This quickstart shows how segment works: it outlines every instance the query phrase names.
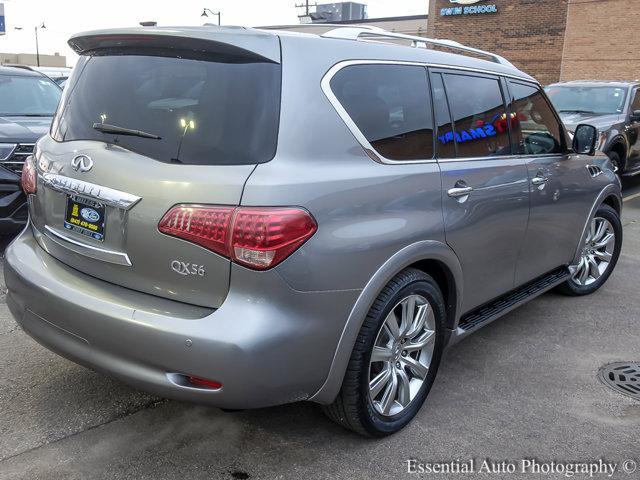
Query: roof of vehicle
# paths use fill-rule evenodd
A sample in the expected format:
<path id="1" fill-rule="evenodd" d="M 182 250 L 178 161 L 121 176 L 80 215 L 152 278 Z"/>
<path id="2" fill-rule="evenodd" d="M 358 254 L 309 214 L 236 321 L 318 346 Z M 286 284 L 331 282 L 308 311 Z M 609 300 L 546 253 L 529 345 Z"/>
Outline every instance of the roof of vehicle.
<path id="1" fill-rule="evenodd" d="M 326 43 L 334 41 L 358 43 L 358 51 L 368 51 L 370 56 L 383 56 L 389 60 L 396 60 L 394 54 L 399 56 L 398 60 L 434 63 L 445 66 L 457 66 L 515 76 L 530 81 L 536 81 L 532 77 L 514 67 L 508 61 L 497 55 L 445 40 L 431 40 L 427 38 L 404 36 L 373 27 L 355 27 L 351 25 L 336 25 L 336 30 L 328 33 L 318 34 L 295 32 L 284 29 L 263 29 L 235 26 L 206 25 L 201 27 L 142 27 L 102 30 L 79 33 L 71 37 L 69 44 L 78 54 L 87 54 L 97 49 L 139 45 L 141 41 L 163 39 L 167 41 L 165 46 L 174 47 L 178 44 L 189 45 L 177 39 L 192 40 L 220 45 L 228 43 L 238 49 L 248 51 L 275 62 L 280 62 L 280 44 L 273 41 L 280 36 L 304 39 L 314 38 Z M 446 52 L 429 48 L 426 42 L 440 42 L 440 47 L 456 51 L 465 50 L 469 53 L 492 57 L 492 60 L 485 60 L 472 56 Z M 415 38 L 414 47 L 398 44 L 401 38 L 410 41 Z M 363 36 L 372 36 L 371 41 L 359 37 L 358 30 L 362 30 Z M 319 24 L 326 29 L 333 25 Z"/>
<path id="2" fill-rule="evenodd" d="M 24 76 L 47 77 L 39 72 L 33 70 L 27 66 L 0 66 L 0 75 Z"/>
<path id="3" fill-rule="evenodd" d="M 615 81 L 593 80 L 575 80 L 573 81 L 558 82 L 547 86 L 549 87 L 556 86 L 574 86 L 578 87 L 595 86 L 603 86 L 625 88 L 640 85 L 640 80 L 630 81 Z"/>

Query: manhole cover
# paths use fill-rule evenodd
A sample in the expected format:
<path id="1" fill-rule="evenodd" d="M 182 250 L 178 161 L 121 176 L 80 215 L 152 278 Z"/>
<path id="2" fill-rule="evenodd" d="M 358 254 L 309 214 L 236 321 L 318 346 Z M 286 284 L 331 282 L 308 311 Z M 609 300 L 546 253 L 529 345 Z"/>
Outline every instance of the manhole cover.
<path id="1" fill-rule="evenodd" d="M 603 383 L 618 392 L 640 401 L 640 363 L 630 362 L 618 362 L 606 365 L 600 369 L 598 376 Z"/>

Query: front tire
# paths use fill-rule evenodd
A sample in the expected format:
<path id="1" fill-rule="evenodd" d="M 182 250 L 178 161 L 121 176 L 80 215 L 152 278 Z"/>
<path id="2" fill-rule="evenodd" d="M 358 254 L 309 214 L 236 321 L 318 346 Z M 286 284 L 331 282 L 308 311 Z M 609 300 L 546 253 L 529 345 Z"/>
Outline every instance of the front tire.
<path id="1" fill-rule="evenodd" d="M 328 417 L 344 427 L 366 436 L 380 437 L 392 434 L 400 430 L 412 420 L 424 402 L 434 382 L 444 347 L 445 306 L 442 294 L 436 282 L 428 275 L 416 269 L 406 269 L 388 283 L 375 301 L 362 326 L 354 347 L 340 393 L 334 402 L 323 408 Z"/>
<path id="2" fill-rule="evenodd" d="M 613 165 L 614 171 L 614 173 L 620 177 L 623 173 L 622 168 L 622 161 L 619 154 L 615 151 L 611 151 L 607 153 L 608 158 L 609 158 Z"/>
<path id="3" fill-rule="evenodd" d="M 557 288 L 561 293 L 571 296 L 579 296 L 591 294 L 598 290 L 607 280 L 613 271 L 618 261 L 622 246 L 623 230 L 619 215 L 614 209 L 607 205 L 601 205 L 593 219 L 582 248 L 581 258 L 571 278 Z"/>

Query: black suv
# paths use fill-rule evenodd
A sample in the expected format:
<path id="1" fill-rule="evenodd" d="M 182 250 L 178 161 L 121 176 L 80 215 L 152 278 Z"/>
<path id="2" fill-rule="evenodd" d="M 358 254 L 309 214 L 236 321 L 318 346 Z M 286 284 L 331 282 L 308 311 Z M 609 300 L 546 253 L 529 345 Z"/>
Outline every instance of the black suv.
<path id="1" fill-rule="evenodd" d="M 588 124 L 596 126 L 599 132 L 598 149 L 607 154 L 613 163 L 618 174 L 622 176 L 629 176 L 640 174 L 640 82 L 586 81 L 573 81 L 553 84 L 545 88 L 547 94 L 559 113 L 571 135 L 578 124 Z"/>
<path id="2" fill-rule="evenodd" d="M 24 68 L 0 67 L 0 168 L 0 220 L 0 235 L 10 235 L 23 228 L 27 219 L 26 198 L 20 187 L 20 178 L 25 158 L 31 155 L 36 141 L 48 132 L 54 114 L 62 92 L 61 88 L 47 76 Z"/>

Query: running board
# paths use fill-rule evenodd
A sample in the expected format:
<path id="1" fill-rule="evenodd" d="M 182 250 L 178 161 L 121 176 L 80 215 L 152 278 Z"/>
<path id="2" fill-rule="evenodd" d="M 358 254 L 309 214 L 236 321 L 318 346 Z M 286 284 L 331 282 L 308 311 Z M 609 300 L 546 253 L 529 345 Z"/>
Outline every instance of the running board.
<path id="1" fill-rule="evenodd" d="M 627 177 L 632 177 L 636 176 L 640 174 L 640 168 L 637 168 L 633 170 L 628 172 L 624 172 L 621 176 L 626 178 Z"/>
<path id="2" fill-rule="evenodd" d="M 456 334 L 461 335 L 466 334 L 476 330 L 482 326 L 493 321 L 526 302 L 544 293 L 567 280 L 571 276 L 568 267 L 561 267 L 506 294 L 482 306 L 477 308 L 461 317 Z"/>

